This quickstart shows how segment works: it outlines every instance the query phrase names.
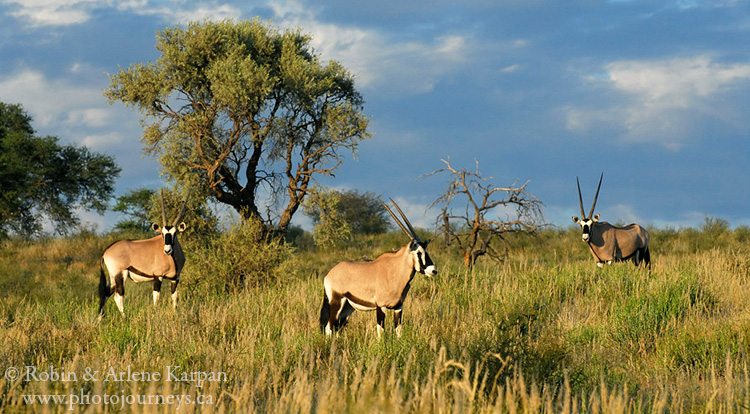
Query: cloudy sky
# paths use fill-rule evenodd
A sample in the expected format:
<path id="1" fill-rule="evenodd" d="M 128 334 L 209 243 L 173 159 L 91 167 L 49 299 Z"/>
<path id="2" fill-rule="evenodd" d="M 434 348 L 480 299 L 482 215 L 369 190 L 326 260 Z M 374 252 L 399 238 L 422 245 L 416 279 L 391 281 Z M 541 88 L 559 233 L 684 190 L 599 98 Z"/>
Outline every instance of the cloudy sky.
<path id="1" fill-rule="evenodd" d="M 0 0 L 0 102 L 21 103 L 33 119 L 37 132 L 114 156 L 122 169 L 116 194 L 140 187 L 158 188 L 162 184 L 157 161 L 143 157 L 138 113 L 119 104 L 109 105 L 102 93 L 120 67 L 156 60 L 155 33 L 190 21 L 263 18 L 283 29 L 297 27 L 312 35 L 317 53 L 325 60 L 338 60 L 354 74 L 375 136 L 361 145 L 357 161 L 348 159 L 335 179 L 323 181 L 325 185 L 373 192 L 397 199 L 417 223 L 427 227 L 436 213 L 424 210 L 446 186 L 448 176 L 417 177 L 443 167 L 441 160 L 449 158 L 456 168 L 473 169 L 477 160 L 481 173 L 499 187 L 530 180 L 527 190 L 543 202 L 546 221 L 566 227 L 579 212 L 575 179 L 580 176 L 585 203 L 590 203 L 601 171 L 605 173 L 597 209 L 603 220 L 622 223 L 636 221 L 646 225 L 680 227 L 700 225 L 706 216 L 724 218 L 734 225 L 750 223 L 750 2 L 743 0 L 602 1 L 490 0 L 443 1 L 351 1 L 259 0 L 250 5 L 243 1 L 141 0 Z M 105 230 L 121 217 L 111 213 L 102 217 L 85 213 L 83 218 Z"/>

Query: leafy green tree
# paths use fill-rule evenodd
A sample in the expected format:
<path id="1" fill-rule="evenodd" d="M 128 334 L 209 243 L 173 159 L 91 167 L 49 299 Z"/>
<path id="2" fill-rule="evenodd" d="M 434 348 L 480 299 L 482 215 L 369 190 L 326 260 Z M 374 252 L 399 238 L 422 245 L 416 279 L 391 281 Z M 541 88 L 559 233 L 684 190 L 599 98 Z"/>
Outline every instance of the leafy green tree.
<path id="1" fill-rule="evenodd" d="M 390 226 L 389 215 L 381 203 L 378 195 L 372 192 L 361 193 L 356 190 L 336 191 L 338 190 L 326 190 L 336 193 L 338 199 L 336 203 L 337 215 L 350 227 L 352 234 L 377 234 L 387 232 Z M 306 209 L 305 213 L 312 218 L 313 222 L 317 224 L 321 222 L 321 217 L 319 209 Z"/>
<path id="2" fill-rule="evenodd" d="M 181 194 L 176 191 L 167 189 L 159 192 L 145 188 L 130 190 L 123 195 L 117 198 L 113 210 L 125 214 L 127 218 L 118 222 L 114 227 L 114 231 L 131 231 L 151 233 L 151 223 L 162 224 L 161 207 L 163 200 L 168 225 L 171 225 L 186 198 L 187 202 L 182 221 L 187 222 L 190 233 L 202 235 L 211 235 L 215 233 L 218 227 L 218 219 L 208 207 L 205 201 L 191 195 Z"/>
<path id="3" fill-rule="evenodd" d="M 188 226 L 188 231 L 190 234 L 190 239 L 194 241 L 204 236 L 212 237 L 219 230 L 219 219 L 209 207 L 205 198 L 196 197 L 192 191 L 188 194 L 174 189 L 165 189 L 153 194 L 150 200 L 148 219 L 150 223 L 153 222 L 161 224 L 162 219 L 161 206 L 163 201 L 166 214 L 167 225 L 171 225 L 176 218 L 179 211 L 186 199 L 185 210 L 182 219 Z M 181 242 L 188 243 L 187 239 L 183 238 Z"/>
<path id="4" fill-rule="evenodd" d="M 281 31 L 258 20 L 237 22 L 226 20 L 221 22 L 190 23 L 187 28 L 173 27 L 157 33 L 157 48 L 162 54 L 155 62 L 134 64 L 111 77 L 109 88 L 104 92 L 111 102 L 119 101 L 142 112 L 145 127 L 142 139 L 146 154 L 157 156 L 167 177 L 183 187 L 190 186 L 196 195 L 209 196 L 232 207 L 245 218 L 263 219 L 266 230 L 284 233 L 307 195 L 314 191 L 310 184 L 315 175 L 331 175 L 343 161 L 342 151 L 356 152 L 359 143 L 371 135 L 367 132 L 368 120 L 362 113 L 363 98 L 355 88 L 352 75 L 335 60 L 323 65 L 310 46 L 311 38 L 297 30 Z M 263 194 L 272 194 L 271 200 L 264 203 Z"/>
<path id="5" fill-rule="evenodd" d="M 316 225 L 313 232 L 313 239 L 316 245 L 322 247 L 333 247 L 351 236 L 351 226 L 340 213 L 340 203 L 341 195 L 337 191 L 329 189 L 325 190 L 319 189 L 308 198 L 303 206 L 305 213 L 314 218 Z"/>
<path id="6" fill-rule="evenodd" d="M 116 199 L 116 204 L 111 210 L 125 214 L 128 218 L 117 222 L 115 226 L 115 230 L 125 231 L 130 230 L 134 230 L 142 232 L 148 232 L 151 223 L 149 211 L 152 204 L 151 199 L 154 195 L 156 191 L 146 188 L 142 188 L 135 190 L 130 190 Z"/>
<path id="7" fill-rule="evenodd" d="M 105 211 L 120 169 L 111 157 L 95 153 L 86 148 L 72 145 L 60 145 L 56 136 L 36 137 L 31 124 L 32 120 L 19 105 L 0 104 L 0 236 L 6 236 L 10 231 L 24 236 L 41 232 L 43 219 L 47 219 L 53 223 L 58 233 L 65 233 L 79 224 L 79 218 L 72 213 L 74 209 L 91 209 L 101 213 Z"/>
<path id="8" fill-rule="evenodd" d="M 378 195 L 372 192 L 359 193 L 356 189 L 340 192 L 339 211 L 344 220 L 349 223 L 354 233 L 365 234 L 375 234 L 384 233 L 388 231 L 390 227 L 390 217 L 381 203 Z"/>

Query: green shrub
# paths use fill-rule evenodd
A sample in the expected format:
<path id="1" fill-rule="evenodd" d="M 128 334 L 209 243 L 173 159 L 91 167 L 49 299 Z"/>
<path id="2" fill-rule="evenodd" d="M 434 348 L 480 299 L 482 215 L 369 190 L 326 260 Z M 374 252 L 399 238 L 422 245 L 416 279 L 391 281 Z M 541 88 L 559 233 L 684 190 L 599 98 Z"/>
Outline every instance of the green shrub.
<path id="1" fill-rule="evenodd" d="M 250 220 L 233 225 L 228 231 L 190 243 L 186 249 L 187 261 L 185 271 L 185 287 L 192 293 L 235 293 L 248 287 L 274 283 L 284 271 L 283 265 L 293 258 L 293 248 L 282 241 L 265 239 L 262 235 L 263 231 L 260 223 Z"/>

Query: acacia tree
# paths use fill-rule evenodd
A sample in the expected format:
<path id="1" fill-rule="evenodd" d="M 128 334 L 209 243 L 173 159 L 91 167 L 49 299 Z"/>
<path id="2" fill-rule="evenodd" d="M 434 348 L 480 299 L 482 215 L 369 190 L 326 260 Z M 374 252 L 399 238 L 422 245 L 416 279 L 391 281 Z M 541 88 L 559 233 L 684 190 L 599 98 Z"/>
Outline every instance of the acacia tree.
<path id="1" fill-rule="evenodd" d="M 107 202 L 114 190 L 114 182 L 121 171 L 112 157 L 92 152 L 88 148 L 71 145 L 60 145 L 56 136 L 37 137 L 31 124 L 32 118 L 26 114 L 21 105 L 11 105 L 0 102 L 0 238 L 12 233 L 28 236 L 41 232 L 43 219 L 48 219 L 55 227 L 55 232 L 64 234 L 79 224 L 79 219 L 74 213 L 74 209 L 94 210 L 101 214 L 106 210 Z"/>
<path id="2" fill-rule="evenodd" d="M 180 185 L 193 187 L 196 196 L 209 196 L 232 207 L 245 218 L 263 219 L 267 230 L 276 230 L 283 234 L 307 194 L 313 192 L 312 181 L 316 175 L 332 175 L 342 162 L 342 151 L 356 152 L 358 143 L 371 135 L 367 131 L 368 120 L 362 113 L 363 99 L 355 88 L 352 75 L 335 60 L 323 65 L 310 46 L 311 37 L 296 30 L 280 31 L 258 20 L 235 22 L 227 20 L 220 22 L 190 23 L 187 28 L 173 27 L 157 33 L 157 49 L 162 53 L 156 62 L 132 65 L 111 77 L 109 88 L 104 92 L 111 102 L 118 101 L 140 110 L 143 116 L 145 154 L 157 156 L 167 177 Z M 273 203 L 262 205 L 263 194 L 271 194 Z"/>
<path id="3" fill-rule="evenodd" d="M 475 172 L 453 168 L 448 160 L 441 160 L 446 166 L 427 175 L 431 175 L 447 172 L 451 175 L 448 187 L 430 206 L 442 205 L 437 221 L 438 227 L 449 245 L 455 243 L 464 256 L 464 263 L 471 269 L 480 256 L 487 255 L 499 261 L 503 256 L 492 246 L 493 239 L 502 239 L 505 233 L 534 232 L 542 222 L 541 201 L 526 192 L 527 182 L 519 186 L 517 181 L 508 187 L 496 187 L 488 182 L 492 177 L 482 177 L 477 162 Z M 456 213 L 453 206 L 457 204 L 462 207 Z"/>

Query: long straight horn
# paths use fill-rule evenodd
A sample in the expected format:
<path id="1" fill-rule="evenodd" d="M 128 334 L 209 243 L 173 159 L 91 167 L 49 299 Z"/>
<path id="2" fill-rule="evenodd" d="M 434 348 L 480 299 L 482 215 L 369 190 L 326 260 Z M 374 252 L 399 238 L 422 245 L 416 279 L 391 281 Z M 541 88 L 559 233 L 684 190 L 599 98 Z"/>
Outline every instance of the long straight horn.
<path id="1" fill-rule="evenodd" d="M 603 171 L 601 174 L 599 183 L 597 189 L 592 206 L 588 218 L 591 218 L 593 214 L 598 197 L 599 192 L 601 185 L 603 177 Z"/>
<path id="2" fill-rule="evenodd" d="M 577 184 L 578 188 L 579 202 L 579 204 L 581 212 L 581 219 L 584 220 L 586 219 L 583 203 L 581 191 L 578 177 L 576 177 Z"/>
<path id="3" fill-rule="evenodd" d="M 181 220 L 187 204 L 192 189 L 189 189 L 185 199 L 179 212 L 173 224 L 172 225 L 173 227 L 177 225 L 180 221 Z"/>
<path id="4" fill-rule="evenodd" d="M 410 237 L 410 239 L 414 239 L 414 238 L 407 229 L 404 225 L 396 216 L 388 206 L 381 200 L 379 200 L 381 203 L 386 209 L 392 217 L 394 220 L 404 232 L 406 235 Z"/>
<path id="5" fill-rule="evenodd" d="M 167 222 L 165 209 L 164 204 L 163 189 L 161 189 L 160 194 L 161 198 L 161 202 L 162 222 L 162 227 L 166 226 L 166 222 Z"/>
<path id="6" fill-rule="evenodd" d="M 408 219 L 400 208 L 391 197 L 389 199 L 394 205 L 400 214 L 410 231 L 411 235 L 412 238 L 420 242 L 421 242 L 416 232 L 411 224 Z"/>

